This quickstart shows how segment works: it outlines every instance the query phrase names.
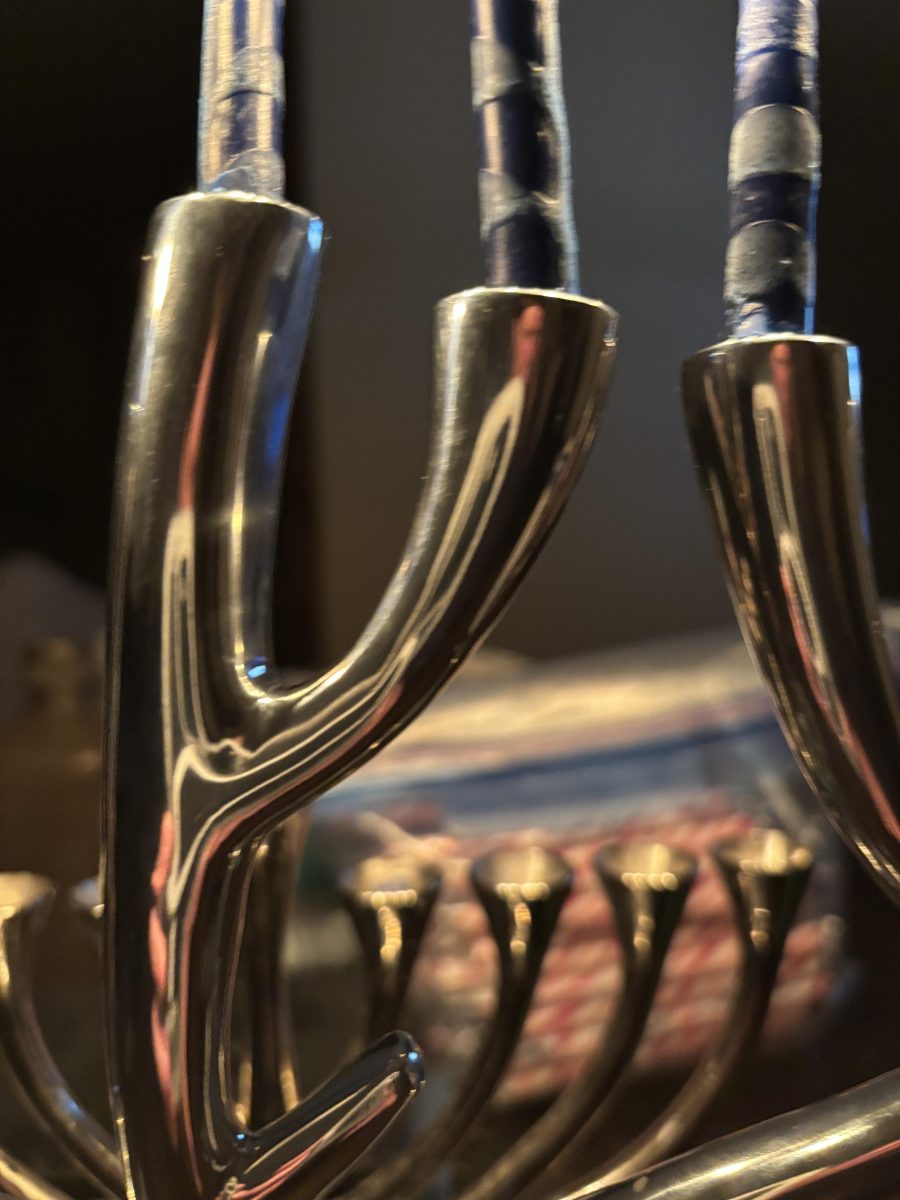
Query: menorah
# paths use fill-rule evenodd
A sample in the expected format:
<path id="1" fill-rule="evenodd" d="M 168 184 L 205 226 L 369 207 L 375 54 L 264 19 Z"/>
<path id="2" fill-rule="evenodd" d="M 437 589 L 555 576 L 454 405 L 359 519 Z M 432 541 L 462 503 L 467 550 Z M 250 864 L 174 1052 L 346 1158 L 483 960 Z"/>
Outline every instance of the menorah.
<path id="1" fill-rule="evenodd" d="M 281 6 L 278 0 L 206 0 L 198 192 L 161 206 L 151 229 L 126 398 L 113 537 L 106 705 L 105 858 L 101 901 L 85 904 L 103 930 L 113 1135 L 79 1106 L 45 1048 L 31 1005 L 31 966 L 51 887 L 30 875 L 0 882 L 0 1011 L 4 1051 L 45 1128 L 100 1194 L 151 1200 L 317 1196 L 340 1187 L 355 1200 L 418 1195 L 480 1116 L 510 1060 L 569 881 L 567 863 L 540 847 L 480 860 L 471 872 L 501 963 L 496 1008 L 481 1049 L 445 1115 L 394 1160 L 347 1174 L 421 1088 L 424 1064 L 414 1038 L 395 1029 L 439 875 L 422 865 L 365 861 L 345 888 L 370 963 L 370 1047 L 309 1096 L 295 1065 L 278 961 L 305 808 L 372 756 L 413 719 L 490 629 L 553 529 L 595 436 L 615 350 L 616 314 L 578 292 L 555 0 L 481 0 L 473 6 L 474 88 L 481 146 L 480 187 L 488 285 L 447 298 L 436 309 L 434 431 L 427 478 L 400 564 L 364 634 L 340 662 L 306 678 L 277 669 L 270 642 L 273 566 L 287 414 L 314 303 L 323 237 L 321 219 L 281 199 Z M 741 7 L 727 291 L 732 337 L 685 366 L 687 422 L 741 621 L 803 770 L 842 834 L 889 895 L 899 900 L 897 707 L 885 656 L 865 541 L 857 443 L 858 375 L 853 347 L 812 334 L 812 217 L 818 180 L 814 0 L 745 0 Z M 896 1072 L 834 1099 L 663 1162 L 704 1115 L 760 1027 L 787 932 L 812 859 L 778 831 L 762 831 L 714 856 L 733 901 L 744 956 L 734 1006 L 722 1032 L 670 1108 L 573 1190 L 569 1172 L 607 1114 L 642 1031 L 695 864 L 674 846 L 610 844 L 596 866 L 615 915 L 624 964 L 621 1000 L 593 1058 L 530 1132 L 469 1188 L 467 1200 L 518 1196 L 705 1198 L 891 1194 L 900 1088 Z M 3 1151 L 0 1184 L 27 1200 L 60 1200 L 61 1192 Z"/>

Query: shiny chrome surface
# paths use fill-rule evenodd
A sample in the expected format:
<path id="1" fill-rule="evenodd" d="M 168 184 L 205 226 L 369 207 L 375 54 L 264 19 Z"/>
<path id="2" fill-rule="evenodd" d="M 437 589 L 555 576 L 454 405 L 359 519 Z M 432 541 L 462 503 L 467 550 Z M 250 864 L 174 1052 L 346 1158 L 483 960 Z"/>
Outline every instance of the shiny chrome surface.
<path id="1" fill-rule="evenodd" d="M 260 1130 L 246 1130 L 235 1117 L 228 1050 L 232 990 L 254 846 L 282 820 L 351 772 L 410 721 L 490 628 L 547 537 L 577 477 L 595 431 L 613 354 L 615 316 L 600 304 L 556 293 L 479 289 L 448 298 L 438 307 L 435 370 L 436 420 L 428 478 L 401 564 L 369 626 L 344 660 L 298 687 L 281 678 L 271 660 L 269 630 L 278 491 L 288 409 L 314 297 L 323 229 L 318 218 L 280 202 L 225 193 L 190 196 L 163 205 L 154 220 L 137 323 L 119 465 L 119 502 L 114 532 L 108 688 L 106 901 L 110 1052 L 114 1110 L 130 1183 L 139 1200 L 290 1191 L 302 1195 L 339 1176 L 419 1085 L 418 1054 L 402 1038 L 374 1049 L 330 1084 L 328 1115 L 314 1096 Z"/>
<path id="2" fill-rule="evenodd" d="M 235 1031 L 233 1046 L 239 1093 L 244 1092 L 245 1123 L 259 1127 L 299 1104 L 301 1085 L 295 1051 L 289 976 L 284 965 L 284 950 L 290 927 L 296 883 L 308 829 L 308 813 L 301 812 L 291 816 L 265 839 L 254 856 L 245 921 L 245 935 L 239 967 L 239 978 L 246 1006 L 246 1029 Z M 235 1047 L 245 1046 L 244 1055 Z"/>
<path id="3" fill-rule="evenodd" d="M 0 1186 L 3 1190 L 3 1194 L 26 1200 L 71 1200 L 65 1193 L 52 1185 L 0 1148 Z"/>
<path id="4" fill-rule="evenodd" d="M 23 874 L 0 874 L 0 1045 L 14 1076 L 42 1128 L 75 1167 L 96 1189 L 109 1196 L 124 1195 L 124 1179 L 113 1139 L 99 1123 L 78 1104 L 59 1071 L 44 1040 L 34 1007 L 32 984 L 39 943 L 56 892 L 52 884 L 37 875 Z M 0 1185 L 5 1184 L 0 1171 Z"/>
<path id="5" fill-rule="evenodd" d="M 341 896 L 354 924 L 363 953 L 369 993 L 367 1036 L 369 1040 L 382 1035 L 399 1023 L 411 976 L 442 882 L 441 872 L 437 866 L 417 859 L 374 856 L 365 860 L 343 874 L 339 881 Z"/>
<path id="6" fill-rule="evenodd" d="M 446 1107 L 426 1130 L 420 1133 L 407 1151 L 364 1179 L 343 1200 L 383 1200 L 415 1197 L 424 1189 L 480 1115 L 494 1093 L 518 1043 L 544 959 L 572 881 L 571 872 L 562 857 L 533 846 L 520 849 L 494 852 L 476 861 L 471 868 L 471 884 L 484 909 L 498 954 L 499 977 L 496 1008 L 472 1059 Z"/>
<path id="7" fill-rule="evenodd" d="M 665 1158 L 683 1144 L 727 1086 L 756 1041 L 766 1015 L 787 938 L 812 870 L 813 854 L 780 831 L 759 829 L 744 837 L 723 842 L 713 849 L 713 858 L 729 892 L 734 908 L 736 930 L 741 941 L 742 963 L 727 1019 L 685 1084 L 660 1116 L 629 1144 L 617 1152 L 590 1181 L 566 1193 L 572 1200 L 603 1185 L 614 1184 Z"/>
<path id="8" fill-rule="evenodd" d="M 897 806 L 900 798 L 900 717 L 882 636 L 872 568 L 867 554 L 859 433 L 860 387 L 856 349 L 846 343 L 823 337 L 772 335 L 723 343 L 692 358 L 684 367 L 684 399 L 694 454 L 716 529 L 735 607 L 746 641 L 769 685 L 786 735 L 806 776 L 847 843 L 894 902 L 900 902 Z M 834 1200 L 852 1195 L 895 1196 L 900 1142 L 900 1072 L 892 1072 L 849 1092 L 695 1150 L 627 1183 L 583 1189 L 582 1200 L 595 1196 L 709 1200 L 787 1196 Z"/>
<path id="9" fill-rule="evenodd" d="M 595 864 L 598 877 L 610 899 L 623 956 L 623 980 L 614 1013 L 596 1052 L 582 1072 L 547 1111 L 489 1171 L 464 1194 L 465 1200 L 511 1200 L 536 1180 L 548 1167 L 565 1171 L 567 1165 L 578 1158 L 595 1137 L 605 1112 L 603 1105 L 629 1063 L 639 1043 L 652 1003 L 668 948 L 696 874 L 696 861 L 687 853 L 662 844 L 633 842 L 609 844 L 598 853 Z"/>
<path id="10" fill-rule="evenodd" d="M 889 896 L 900 903 L 900 714 L 881 632 L 878 603 L 866 542 L 859 439 L 860 384 L 856 349 L 846 343 L 825 337 L 773 335 L 723 343 L 688 360 L 684 369 L 684 400 L 695 459 L 717 531 L 732 596 L 744 635 L 772 692 L 785 733 L 806 776 L 846 840 Z"/>
<path id="11" fill-rule="evenodd" d="M 711 1142 L 613 1186 L 586 1187 L 572 1194 L 580 1200 L 755 1200 L 870 1200 L 890 1200 L 897 1195 L 897 1180 L 900 1169 L 900 1071 L 894 1071 L 846 1092 Z"/>

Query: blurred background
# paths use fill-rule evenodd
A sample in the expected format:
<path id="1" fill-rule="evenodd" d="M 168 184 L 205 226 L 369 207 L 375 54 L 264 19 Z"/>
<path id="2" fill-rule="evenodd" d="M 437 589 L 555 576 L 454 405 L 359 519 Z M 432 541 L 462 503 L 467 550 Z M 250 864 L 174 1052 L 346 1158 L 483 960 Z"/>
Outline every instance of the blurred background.
<path id="1" fill-rule="evenodd" d="M 423 467 L 430 402 L 431 312 L 437 299 L 481 281 L 473 127 L 469 104 L 467 4 L 436 0 L 383 4 L 290 2 L 288 9 L 288 196 L 324 216 L 331 236 L 311 349 L 299 391 L 283 535 L 281 635 L 287 657 L 327 659 L 348 645 L 371 610 L 399 553 Z M 731 616 L 689 461 L 678 390 L 680 361 L 722 335 L 721 277 L 726 234 L 726 175 L 736 4 L 730 0 L 570 0 L 562 5 L 565 78 L 570 113 L 584 292 L 616 307 L 622 315 L 621 351 L 608 412 L 584 479 L 556 535 L 495 635 L 495 642 L 531 655 L 558 655 L 728 622 Z M 0 441 L 0 548 L 4 555 L 35 553 L 99 590 L 104 579 L 113 460 L 130 327 L 146 225 L 156 203 L 193 187 L 201 0 L 43 2 L 5 6 L 3 39 L 4 269 L 2 273 L 4 437 Z M 820 214 L 819 331 L 855 340 L 862 349 L 871 530 L 883 593 L 900 593 L 896 451 L 900 426 L 893 356 L 900 323 L 895 297 L 900 228 L 895 212 L 900 166 L 895 116 L 900 102 L 900 25 L 894 0 L 869 0 L 861 6 L 821 0 L 823 187 Z M 33 622 L 33 588 L 15 602 Z"/>
<path id="2" fill-rule="evenodd" d="M 490 642 L 513 655 L 490 658 L 340 796 L 330 797 L 307 864 L 310 917 L 291 949 L 293 969 L 327 984 L 298 990 L 302 1028 L 320 1030 L 337 997 L 361 994 L 358 954 L 346 918 L 335 918 L 335 877 L 354 855 L 407 848 L 411 837 L 448 866 L 449 902 L 423 966 L 424 1008 L 440 1014 L 429 1035 L 438 1051 L 464 1059 L 483 1011 L 465 1007 L 490 974 L 483 928 L 477 980 L 456 973 L 472 947 L 454 938 L 453 913 L 473 921 L 465 876 L 475 852 L 532 837 L 577 859 L 581 888 L 591 891 L 590 853 L 613 833 L 676 839 L 704 857 L 717 838 L 774 823 L 811 842 L 819 859 L 815 883 L 788 948 L 789 981 L 764 1044 L 768 1055 L 703 1130 L 718 1131 L 900 1063 L 899 982 L 883 966 L 900 921 L 818 823 L 737 634 L 689 457 L 678 386 L 681 359 L 723 336 L 721 281 L 727 230 L 726 168 L 733 76 L 736 0 L 562 0 L 563 49 L 584 291 L 621 312 L 621 347 L 610 403 L 589 466 L 555 535 Z M 116 434 L 145 229 L 157 203 L 193 189 L 201 0 L 44 0 L 5 5 L 0 57 L 3 234 L 0 501 L 0 870 L 38 868 L 67 886 L 96 869 L 99 796 L 99 657 Z M 400 551 L 424 466 L 429 414 L 432 310 L 439 298 L 482 281 L 468 65 L 468 5 L 462 0 L 287 0 L 288 198 L 323 215 L 330 235 L 318 312 L 295 407 L 282 519 L 277 630 L 281 659 L 298 664 L 327 662 L 346 648 L 369 616 Z M 900 596 L 897 451 L 900 429 L 893 350 L 898 342 L 900 27 L 896 0 L 821 0 L 823 187 L 820 211 L 818 329 L 862 347 L 867 484 L 874 555 L 883 596 Z M 689 988 L 663 1012 L 630 1119 L 682 1082 L 725 1006 L 736 955 L 727 899 L 712 883 L 713 907 L 681 930 L 706 965 L 683 955 L 669 985 L 697 976 L 715 1003 L 704 1009 Z M 61 922 L 45 958 L 44 1012 L 61 1065 L 103 1106 L 95 959 Z M 531 1035 L 518 1099 L 538 1107 L 569 1077 L 547 1063 L 582 1063 L 616 976 L 609 935 L 603 987 L 583 1027 L 566 1028 L 544 1011 L 550 1042 Z M 582 979 L 597 928 L 568 929 L 570 956 L 556 963 L 567 988 Z M 71 1037 L 72 1012 L 85 1018 L 86 1037 Z M 522 659 L 578 659 L 536 667 Z M 328 1061 L 333 1045 L 305 1047 Z"/>

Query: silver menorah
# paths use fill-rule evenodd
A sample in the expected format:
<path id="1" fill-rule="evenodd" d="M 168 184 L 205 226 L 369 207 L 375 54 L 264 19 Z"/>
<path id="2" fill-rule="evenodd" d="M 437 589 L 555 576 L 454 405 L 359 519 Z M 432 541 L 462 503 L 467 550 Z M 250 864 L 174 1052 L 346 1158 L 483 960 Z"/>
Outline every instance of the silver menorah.
<path id="1" fill-rule="evenodd" d="M 482 119 L 482 202 L 492 283 L 445 299 L 436 311 L 434 431 L 427 480 L 399 567 L 369 625 L 348 655 L 322 673 L 299 679 L 277 669 L 271 647 L 272 576 L 286 416 L 314 303 L 323 237 L 321 219 L 281 200 L 279 3 L 207 0 L 199 191 L 161 206 L 151 229 L 127 392 L 112 552 L 106 714 L 105 859 L 101 898 L 84 904 L 103 932 L 113 1135 L 80 1107 L 47 1051 L 32 1008 L 31 968 L 52 888 L 29 875 L 0 880 L 0 1021 L 4 1051 L 48 1134 L 100 1194 L 152 1200 L 319 1196 L 334 1189 L 421 1087 L 422 1056 L 412 1036 L 394 1031 L 439 875 L 421 866 L 365 862 L 345 887 L 370 963 L 372 1045 L 316 1092 L 303 1096 L 278 965 L 292 870 L 304 832 L 297 815 L 404 729 L 490 629 L 549 534 L 576 480 L 596 430 L 615 350 L 616 315 L 603 305 L 557 289 L 576 286 L 554 2 L 529 3 L 531 49 L 516 56 L 503 40 L 502 0 L 476 6 L 476 99 Z M 881 639 L 865 536 L 858 464 L 858 376 L 853 348 L 798 328 L 791 305 L 810 308 L 810 245 L 757 212 L 737 229 L 729 273 L 735 337 L 687 363 L 684 390 L 694 451 L 719 533 L 737 610 L 801 765 L 840 831 L 887 893 L 900 901 L 898 711 Z M 692 1131 L 760 1027 L 790 922 L 811 864 L 809 852 L 775 831 L 717 849 L 745 951 L 734 1007 L 721 1033 L 671 1107 L 574 1190 L 566 1174 L 604 1119 L 643 1028 L 695 864 L 672 846 L 611 844 L 596 863 L 615 915 L 624 964 L 622 997 L 595 1057 L 534 1128 L 469 1189 L 466 1200 L 541 1195 L 679 1200 L 892 1195 L 900 1090 L 897 1074 L 654 1167 Z M 564 860 L 536 847 L 479 861 L 471 872 L 501 963 L 495 1017 L 448 1113 L 399 1156 L 344 1181 L 353 1200 L 418 1195 L 479 1117 L 509 1062 L 570 877 Z M 818 177 L 817 146 L 797 104 L 760 102 L 749 84 L 734 137 L 733 187 L 773 170 L 769 157 L 748 163 L 772 120 L 804 127 L 787 141 L 811 196 Z M 784 21 L 758 22 L 760 0 L 742 5 L 745 35 L 793 39 L 806 54 L 812 2 L 772 0 Z M 60 1200 L 64 1194 L 12 1157 L 0 1152 L 0 1185 L 27 1200 Z M 528 97 L 525 137 L 554 151 L 540 179 L 516 171 L 514 109 Z M 740 267 L 749 238 L 762 282 Z"/>

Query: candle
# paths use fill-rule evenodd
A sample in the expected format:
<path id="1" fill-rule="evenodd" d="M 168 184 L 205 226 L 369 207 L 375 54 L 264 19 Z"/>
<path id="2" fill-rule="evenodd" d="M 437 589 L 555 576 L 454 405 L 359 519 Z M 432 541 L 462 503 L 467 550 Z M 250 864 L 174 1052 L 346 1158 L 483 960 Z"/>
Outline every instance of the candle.
<path id="1" fill-rule="evenodd" d="M 479 137 L 479 188 L 482 236 L 488 285 L 563 289 L 578 293 L 577 243 L 572 212 L 568 129 L 562 87 L 557 0 L 472 0 L 472 61 L 473 101 Z"/>
<path id="2" fill-rule="evenodd" d="M 282 51 L 284 0 L 204 0 L 203 51 L 199 127 L 198 172 L 200 191 L 229 189 L 280 196 L 284 187 L 284 167 L 282 155 L 282 132 L 284 101 L 284 75 Z"/>
<path id="3" fill-rule="evenodd" d="M 820 173 L 820 136 L 817 118 L 817 0 L 740 0 L 736 58 L 735 107 L 729 161 L 730 233 L 725 272 L 725 304 L 730 334 L 741 336 L 783 331 L 812 332 L 815 287 L 815 215 Z"/>

